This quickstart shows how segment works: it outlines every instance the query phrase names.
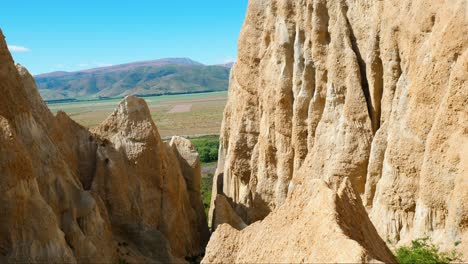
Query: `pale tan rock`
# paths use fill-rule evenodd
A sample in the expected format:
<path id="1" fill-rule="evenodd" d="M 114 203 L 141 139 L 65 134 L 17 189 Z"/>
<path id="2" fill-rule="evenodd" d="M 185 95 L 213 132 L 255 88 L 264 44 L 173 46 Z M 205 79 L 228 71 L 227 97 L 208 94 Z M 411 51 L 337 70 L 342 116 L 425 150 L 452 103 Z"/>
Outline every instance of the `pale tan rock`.
<path id="1" fill-rule="evenodd" d="M 216 216 L 214 217 L 215 221 L 212 225 L 212 229 L 216 229 L 219 225 L 224 224 L 228 224 L 232 227 L 238 230 L 244 229 L 247 225 L 243 221 L 234 211 L 231 206 L 229 202 L 224 195 L 218 195 L 215 197 L 215 201 L 214 205 L 216 209 Z"/>
<path id="2" fill-rule="evenodd" d="M 0 263 L 117 263 L 121 258 L 133 263 L 154 263 L 183 262 L 185 256 L 199 255 L 203 252 L 209 235 L 199 189 L 199 164 L 186 171 L 182 160 L 192 162 L 193 158 L 182 151 L 184 160 L 175 154 L 174 149 L 162 141 L 144 100 L 134 97 L 129 97 L 122 101 L 117 110 L 93 133 L 73 121 L 63 111 L 53 116 L 39 95 L 32 76 L 20 65 L 15 66 L 2 34 L 0 34 L 0 124 L 0 189 L 3 193 L 0 203 Z M 176 147 L 181 151 L 186 148 Z"/>
<path id="3" fill-rule="evenodd" d="M 96 174 L 92 189 L 103 194 L 103 200 L 113 208 L 109 213 L 112 221 L 119 233 L 130 234 L 134 243 L 139 244 L 145 244 L 146 254 L 154 254 L 166 238 L 175 257 L 196 256 L 203 252 L 209 236 L 206 219 L 200 193 L 200 168 L 198 160 L 198 154 L 188 153 L 193 147 L 187 140 L 180 138 L 175 138 L 170 145 L 166 145 L 161 139 L 152 118 L 148 107 L 144 100 L 133 96 L 128 96 L 123 100 L 115 111 L 99 126 L 92 131 L 105 140 L 99 146 L 97 152 L 98 157 Z M 151 240 L 159 236 L 153 247 Z"/>
<path id="4" fill-rule="evenodd" d="M 395 31 L 385 30 L 380 44 L 384 47 L 383 65 L 387 72 L 388 77 L 384 75 L 384 84 L 381 121 L 386 128 L 382 133 L 385 143 L 375 147 L 385 149 L 379 157 L 381 170 L 377 183 L 366 189 L 366 195 L 370 194 L 373 198 L 370 216 L 382 237 L 405 243 L 417 238 L 429 236 L 444 249 L 453 249 L 455 244 L 462 243 L 456 249 L 464 255 L 464 260 L 468 260 L 468 187 L 468 171 L 462 157 L 466 156 L 468 141 L 468 36 L 467 1 L 418 1 L 409 6 L 402 8 L 386 2 L 382 3 L 382 8 L 386 11 L 382 17 L 382 24 L 392 25 Z M 395 60 L 395 55 L 386 50 L 395 50 L 396 45 L 400 57 Z M 375 177 L 369 173 L 367 181 L 376 182 Z M 395 70 L 395 61 L 402 67 Z M 371 161 L 375 152 L 372 148 Z"/>
<path id="5" fill-rule="evenodd" d="M 199 248 L 200 252 L 204 252 L 203 246 L 205 246 L 209 240 L 210 234 L 207 224 L 207 218 L 202 200 L 202 196 L 200 188 L 201 186 L 201 169 L 199 155 L 191 141 L 182 137 L 174 136 L 171 140 L 169 144 L 172 148 L 173 152 L 178 159 L 182 173 L 186 183 L 190 202 L 196 216 L 194 217 L 196 229 L 190 236 L 201 243 Z"/>
<path id="6" fill-rule="evenodd" d="M 466 162 L 468 99 L 468 8 L 465 0 L 443 1 L 418 0 L 344 1 L 316 0 L 251 0 L 249 4 L 245 21 L 239 39 L 238 57 L 231 73 L 229 95 L 221 131 L 220 163 L 213 186 L 213 193 L 227 196 L 237 214 L 248 224 L 263 219 L 286 201 L 294 188 L 293 180 L 301 175 L 307 180 L 318 178 L 326 180 L 335 190 L 347 176 L 356 192 L 360 195 L 381 237 L 402 244 L 427 235 L 444 249 L 450 249 L 461 242 L 456 248 L 468 258 L 467 222 L 468 196 Z M 216 207 L 213 198 L 210 213 L 210 223 L 216 222 Z"/>
<path id="7" fill-rule="evenodd" d="M 8 167 L 12 156 L 16 155 L 17 161 L 10 169 L 8 178 L 19 183 L 1 204 L 3 226 L 0 240 L 2 250 L 1 257 L 8 262 L 49 262 L 53 263 L 74 262 L 86 263 L 99 258 L 106 263 L 118 259 L 111 244 L 112 238 L 110 227 L 102 216 L 94 195 L 83 189 L 75 170 L 68 166 L 67 159 L 70 150 L 61 140 L 60 131 L 56 126 L 54 118 L 38 95 L 32 78 L 22 66 L 15 66 L 2 35 L 0 41 L 0 92 L 2 96 L 0 100 L 0 116 L 4 117 L 14 138 L 14 147 L 7 147 L 0 156 L 1 162 Z M 27 182 L 20 180 L 23 176 L 29 178 Z M 22 176 L 23 168 L 29 172 Z M 2 188 L 11 188 L 2 183 Z M 17 203 L 25 200 L 23 205 Z M 2 178 L 5 170 L 2 169 Z"/>
<path id="8" fill-rule="evenodd" d="M 11 262 L 26 262 L 77 263 L 72 250 L 66 245 L 65 236 L 60 227 L 55 214 L 43 198 L 40 193 L 34 172 L 31 160 L 28 156 L 27 151 L 19 141 L 13 129 L 4 117 L 0 116 L 0 163 L 0 189 L 2 193 L 0 200 L 0 210 L 2 214 L 0 224 L 0 262 L 4 263 Z"/>
<path id="9" fill-rule="evenodd" d="M 201 176 L 199 155 L 195 148 L 190 140 L 177 136 L 173 136 L 169 144 L 172 148 L 178 159 L 181 164 L 181 168 L 184 176 L 187 183 L 187 188 L 195 194 L 199 196 L 201 195 L 200 189 L 201 181 Z"/>
<path id="10" fill-rule="evenodd" d="M 393 255 L 379 236 L 369 219 L 359 197 L 355 195 L 349 181 L 343 181 L 336 192 L 322 180 L 311 180 L 303 186 L 298 185 L 296 189 L 283 205 L 267 216 L 263 221 L 259 221 L 239 231 L 226 224 L 220 225 L 210 240 L 202 263 L 333 263 L 358 263 L 376 260 L 388 263 L 395 263 Z"/>

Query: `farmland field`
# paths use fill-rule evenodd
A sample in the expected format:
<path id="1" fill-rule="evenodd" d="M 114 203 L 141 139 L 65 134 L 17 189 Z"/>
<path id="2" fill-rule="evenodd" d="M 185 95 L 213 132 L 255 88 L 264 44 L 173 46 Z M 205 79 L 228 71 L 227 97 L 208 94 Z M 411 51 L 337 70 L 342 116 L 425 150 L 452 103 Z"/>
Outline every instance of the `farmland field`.
<path id="1" fill-rule="evenodd" d="M 192 135 L 217 134 L 220 130 L 224 107 L 227 99 L 227 91 L 219 92 L 189 94 L 143 97 L 147 102 L 154 120 L 162 137 L 177 135 L 187 136 Z M 84 126 L 90 128 L 97 126 L 112 113 L 122 99 L 102 99 L 100 100 L 81 101 L 62 103 L 54 103 L 48 105 L 51 111 L 55 113 L 60 110 L 64 111 L 74 120 Z"/>
<path id="2" fill-rule="evenodd" d="M 152 117 L 156 124 L 162 137 L 168 140 L 170 136 L 176 135 L 189 136 L 200 154 L 202 179 L 201 180 L 201 187 L 202 197 L 206 213 L 208 213 L 211 197 L 211 191 L 213 176 L 216 170 L 219 140 L 218 137 L 210 134 L 218 134 L 220 130 L 223 114 L 224 107 L 227 100 L 227 92 L 213 92 L 206 93 L 144 97 L 150 109 Z M 73 102 L 48 104 L 48 106 L 54 114 L 60 110 L 64 111 L 73 119 L 77 122 L 86 127 L 92 128 L 98 125 L 112 113 L 122 99 L 103 99 L 101 100 L 79 101 Z"/>

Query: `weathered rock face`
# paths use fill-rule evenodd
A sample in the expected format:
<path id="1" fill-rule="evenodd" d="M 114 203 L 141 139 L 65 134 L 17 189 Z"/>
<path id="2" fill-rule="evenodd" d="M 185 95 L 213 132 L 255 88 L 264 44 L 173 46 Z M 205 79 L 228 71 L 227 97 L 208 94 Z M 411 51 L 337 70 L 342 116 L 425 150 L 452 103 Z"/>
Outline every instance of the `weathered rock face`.
<path id="1" fill-rule="evenodd" d="M 97 151 L 97 166 L 96 171 L 91 189 L 99 193 L 107 206 L 111 220 L 119 233 L 127 234 L 144 247 L 149 247 L 155 238 L 162 235 L 168 240 L 174 255 L 179 256 L 198 255 L 203 253 L 203 248 L 209 237 L 200 191 L 200 168 L 197 152 L 188 152 L 187 148 L 194 150 L 189 141 L 178 137 L 172 140 L 170 145 L 163 142 L 153 121 L 148 107 L 143 99 L 131 96 L 123 101 L 111 116 L 92 131 L 101 137 L 108 140 L 99 144 Z M 162 241 L 155 241 L 156 245 L 148 253 L 155 254 L 158 250 L 158 244 Z M 187 162 L 191 162 L 193 167 L 187 168 Z"/>
<path id="2" fill-rule="evenodd" d="M 458 250 L 468 256 L 468 173 L 467 169 L 468 129 L 468 9 L 466 1 L 390 0 L 375 1 L 283 0 L 251 0 L 239 41 L 238 58 L 231 73 L 229 94 L 221 134 L 220 161 L 212 193 L 226 196 L 237 214 L 248 224 L 263 219 L 276 209 L 280 211 L 294 202 L 284 202 L 292 197 L 312 198 L 296 195 L 293 187 L 317 179 L 324 179 L 334 191 L 348 177 L 356 194 L 360 196 L 381 237 L 402 243 L 425 235 L 448 247 L 461 240 Z M 214 194 L 210 222 L 227 222 L 217 218 Z M 250 232 L 250 227 L 235 236 L 242 240 Z M 214 255 L 215 246 L 210 242 L 208 256 Z M 264 228 L 270 220 L 265 220 L 259 228 Z"/>
<path id="3" fill-rule="evenodd" d="M 0 225 L 0 262 L 83 263 L 115 263 L 121 258 L 133 262 L 171 262 L 203 253 L 209 234 L 199 189 L 200 171 L 197 153 L 188 151 L 191 143 L 179 138 L 169 145 L 162 141 L 144 100 L 134 97 L 125 98 L 115 112 L 100 126 L 91 132 L 77 124 L 61 111 L 54 117 L 38 94 L 33 77 L 22 66 L 15 66 L 2 35 L 0 34 L 0 135 L 0 188 L 3 194 L 0 203 L 1 220 Z"/>
<path id="4" fill-rule="evenodd" d="M 337 192 L 331 189 L 323 180 L 316 179 L 310 181 L 306 184 L 297 186 L 297 190 L 286 200 L 285 204 L 266 217 L 263 221 L 259 221 L 239 231 L 226 224 L 220 225 L 210 240 L 203 262 L 208 263 L 340 263 L 360 263 L 378 260 L 388 263 L 396 263 L 393 255 L 379 236 L 369 219 L 360 199 L 353 190 L 349 181 L 343 181 Z"/>
<path id="5" fill-rule="evenodd" d="M 216 215 L 213 217 L 214 221 L 211 225 L 212 229 L 216 229 L 219 225 L 224 224 L 228 224 L 238 230 L 241 230 L 247 226 L 241 218 L 237 214 L 233 209 L 230 204 L 227 198 L 223 195 L 218 194 L 215 199 L 214 206 Z"/>

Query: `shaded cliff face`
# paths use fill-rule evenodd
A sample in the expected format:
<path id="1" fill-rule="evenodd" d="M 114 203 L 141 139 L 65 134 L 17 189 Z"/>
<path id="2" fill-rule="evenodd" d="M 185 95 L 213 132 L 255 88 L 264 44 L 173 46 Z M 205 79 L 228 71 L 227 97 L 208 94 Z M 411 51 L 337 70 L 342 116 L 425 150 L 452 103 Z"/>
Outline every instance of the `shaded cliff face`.
<path id="1" fill-rule="evenodd" d="M 0 203 L 2 218 L 0 222 L 0 262 L 83 263 L 116 263 L 120 258 L 133 262 L 170 262 L 203 253 L 209 234 L 199 188 L 200 176 L 198 156 L 188 140 L 179 138 L 169 145 L 162 141 L 144 100 L 134 97 L 126 97 L 111 116 L 100 126 L 91 132 L 77 124 L 62 112 L 53 117 L 38 93 L 33 79 L 26 69 L 15 64 L 0 33 L 0 137 L 0 188 L 3 194 Z"/>
<path id="2" fill-rule="evenodd" d="M 238 215 L 248 224 L 263 219 L 273 211 L 289 205 L 296 192 L 295 186 L 307 184 L 314 179 L 324 179 L 335 191 L 348 177 L 356 195 L 360 196 L 380 236 L 395 241 L 406 242 L 412 239 L 428 236 L 448 247 L 461 240 L 460 251 L 468 252 L 468 167 L 466 158 L 468 146 L 468 19 L 467 2 L 463 0 L 446 1 L 412 0 L 397 1 L 251 0 L 239 41 L 238 58 L 231 73 L 229 95 L 221 132 L 220 160 L 213 188 L 213 207 L 216 194 L 225 196 Z M 217 218 L 215 205 L 211 211 L 211 222 L 219 224 L 230 220 Z"/>

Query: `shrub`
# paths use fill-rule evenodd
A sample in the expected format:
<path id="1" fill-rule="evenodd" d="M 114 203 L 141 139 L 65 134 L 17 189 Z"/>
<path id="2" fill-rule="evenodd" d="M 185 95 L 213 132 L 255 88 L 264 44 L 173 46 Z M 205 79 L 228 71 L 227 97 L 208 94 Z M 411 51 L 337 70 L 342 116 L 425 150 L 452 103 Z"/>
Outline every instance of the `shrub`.
<path id="1" fill-rule="evenodd" d="M 207 137 L 202 137 L 193 139 L 191 140 L 197 150 L 199 154 L 200 160 L 203 163 L 205 163 L 217 161 L 218 157 L 219 139 L 217 136 L 205 136 Z"/>
<path id="2" fill-rule="evenodd" d="M 200 161 L 203 162 L 210 162 L 211 160 L 210 153 L 210 149 L 206 148 L 198 148 L 197 150 L 199 153 Z"/>
<path id="3" fill-rule="evenodd" d="M 217 161 L 218 157 L 218 146 L 214 147 L 216 148 L 211 148 L 209 151 L 209 157 L 210 161 Z"/>
<path id="4" fill-rule="evenodd" d="M 423 238 L 421 239 L 413 240 L 410 246 L 404 246 L 397 249 L 396 254 L 397 259 L 399 263 L 404 264 L 442 264 L 449 263 L 453 261 L 459 260 L 459 255 L 455 250 L 448 252 L 440 252 L 438 247 L 429 242 L 429 238 Z"/>

